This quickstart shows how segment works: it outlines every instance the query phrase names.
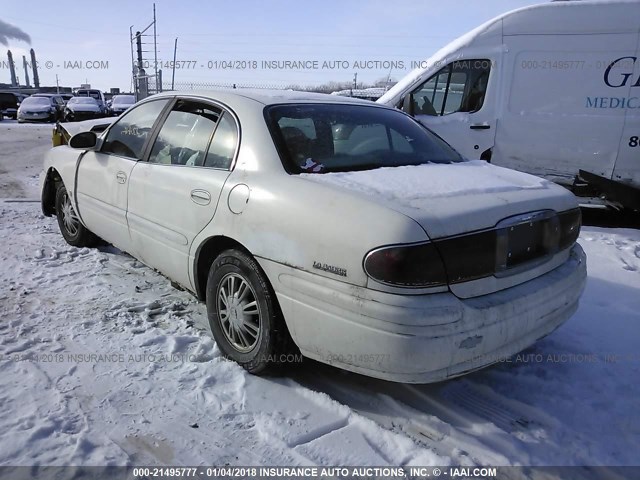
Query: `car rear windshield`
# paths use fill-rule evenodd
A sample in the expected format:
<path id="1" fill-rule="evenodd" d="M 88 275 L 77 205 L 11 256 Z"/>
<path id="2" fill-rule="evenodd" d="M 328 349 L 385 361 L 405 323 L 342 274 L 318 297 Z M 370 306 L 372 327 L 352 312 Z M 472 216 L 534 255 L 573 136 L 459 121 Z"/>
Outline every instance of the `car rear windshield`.
<path id="1" fill-rule="evenodd" d="M 100 91 L 96 90 L 80 90 L 75 94 L 78 96 L 91 97 L 97 100 L 101 100 Z"/>
<path id="2" fill-rule="evenodd" d="M 96 104 L 96 100 L 90 97 L 74 97 L 70 99 L 68 103 L 71 104 Z"/>
<path id="3" fill-rule="evenodd" d="M 135 103 L 135 97 L 131 96 L 114 96 L 113 99 L 112 103 L 115 104 L 124 104 L 131 105 Z"/>
<path id="4" fill-rule="evenodd" d="M 28 97 L 20 104 L 26 106 L 33 105 L 31 106 L 40 105 L 50 105 L 51 101 L 49 97 Z"/>
<path id="5" fill-rule="evenodd" d="M 430 163 L 450 163 L 463 161 L 462 157 L 444 141 L 402 112 L 374 106 L 339 104 L 288 104 L 267 107 L 265 115 L 277 147 L 289 173 L 322 173 L 363 170 Z"/>

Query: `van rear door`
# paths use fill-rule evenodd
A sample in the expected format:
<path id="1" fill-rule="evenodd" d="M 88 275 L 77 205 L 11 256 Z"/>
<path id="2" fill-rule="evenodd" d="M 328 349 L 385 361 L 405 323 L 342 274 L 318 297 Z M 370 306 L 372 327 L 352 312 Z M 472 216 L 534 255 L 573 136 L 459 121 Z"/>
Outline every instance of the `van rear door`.
<path id="1" fill-rule="evenodd" d="M 604 33 L 598 33 L 504 35 L 506 50 L 504 58 L 506 74 L 511 76 L 502 107 L 502 115 L 497 129 L 493 163 L 541 176 L 560 183 L 572 184 L 580 168 L 611 179 L 616 164 L 621 136 L 625 123 L 625 110 L 621 109 L 613 97 L 629 97 L 630 83 L 615 88 L 606 84 L 605 75 L 608 66 L 617 58 L 633 55 L 637 47 L 637 33 Z"/>
<path id="2" fill-rule="evenodd" d="M 619 69 L 625 73 L 632 73 L 633 75 L 627 79 L 630 85 L 630 92 L 626 100 L 624 126 L 618 156 L 613 175 L 613 180 L 631 184 L 640 189 L 640 34 L 638 44 L 633 63 L 633 69 L 628 68 L 627 70 Z"/>

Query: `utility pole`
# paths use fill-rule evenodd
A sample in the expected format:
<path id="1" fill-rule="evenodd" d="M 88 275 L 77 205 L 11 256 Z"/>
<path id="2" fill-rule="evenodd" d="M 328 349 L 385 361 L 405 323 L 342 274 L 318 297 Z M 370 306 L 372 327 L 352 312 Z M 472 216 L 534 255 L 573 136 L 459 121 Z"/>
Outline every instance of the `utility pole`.
<path id="1" fill-rule="evenodd" d="M 143 68 L 142 47 L 142 35 L 140 31 L 136 31 L 136 46 L 138 63 L 136 83 L 137 96 L 136 100 L 140 100 L 146 98 L 148 95 L 148 80 L 145 69 Z"/>
<path id="2" fill-rule="evenodd" d="M 358 72 L 354 73 L 354 82 L 353 89 L 357 89 L 357 73 Z"/>
<path id="3" fill-rule="evenodd" d="M 59 87 L 59 83 L 58 74 L 56 74 L 56 93 L 60 93 Z"/>
<path id="4" fill-rule="evenodd" d="M 158 88 L 158 80 L 159 82 L 158 72 L 157 46 L 156 23 L 156 6 L 154 2 L 153 7 L 153 24 L 154 46 L 154 69 L 155 77 L 154 77 L 156 85 L 155 93 L 162 91 L 162 86 L 160 82 L 160 88 Z"/>
<path id="5" fill-rule="evenodd" d="M 138 68 L 138 72 L 140 72 L 143 68 L 142 48 L 141 33 L 142 32 L 138 31 L 136 33 L 136 48 L 137 54 Z"/>
<path id="6" fill-rule="evenodd" d="M 175 39 L 174 47 L 173 62 L 172 75 L 171 90 L 174 90 L 175 74 L 176 57 L 177 49 L 178 38 Z"/>
<path id="7" fill-rule="evenodd" d="M 133 40 L 133 24 L 130 27 L 130 39 L 131 61 L 132 74 L 131 81 L 131 89 L 136 96 L 136 102 L 137 100 L 137 96 L 136 73 L 136 69 L 134 57 Z"/>

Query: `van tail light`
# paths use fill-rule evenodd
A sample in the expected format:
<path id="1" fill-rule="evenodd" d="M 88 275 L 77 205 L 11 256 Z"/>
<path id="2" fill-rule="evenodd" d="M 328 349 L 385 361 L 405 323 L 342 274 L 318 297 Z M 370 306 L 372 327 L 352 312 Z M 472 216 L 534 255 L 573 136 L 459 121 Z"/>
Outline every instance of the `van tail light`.
<path id="1" fill-rule="evenodd" d="M 364 270 L 373 279 L 384 284 L 402 287 L 430 287 L 447 285 L 447 278 L 443 262 L 437 249 L 431 242 L 417 244 L 382 247 L 369 252 L 364 259 Z"/>

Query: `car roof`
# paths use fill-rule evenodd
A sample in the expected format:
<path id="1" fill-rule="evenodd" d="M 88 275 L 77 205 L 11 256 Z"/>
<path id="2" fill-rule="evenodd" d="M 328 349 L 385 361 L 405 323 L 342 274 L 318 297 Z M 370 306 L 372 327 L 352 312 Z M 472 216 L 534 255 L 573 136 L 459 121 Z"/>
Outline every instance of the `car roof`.
<path id="1" fill-rule="evenodd" d="M 234 99 L 249 99 L 265 105 L 271 105 L 291 103 L 321 103 L 344 104 L 356 104 L 372 106 L 381 106 L 373 102 L 350 97 L 344 97 L 328 94 L 287 90 L 251 89 L 218 89 L 214 90 L 202 90 L 174 91 L 164 92 L 153 96 L 153 98 L 169 96 L 187 96 L 201 97 L 220 101 L 226 103 L 234 103 Z"/>

